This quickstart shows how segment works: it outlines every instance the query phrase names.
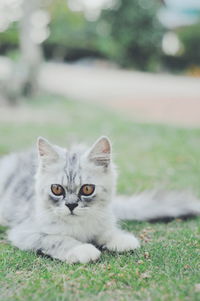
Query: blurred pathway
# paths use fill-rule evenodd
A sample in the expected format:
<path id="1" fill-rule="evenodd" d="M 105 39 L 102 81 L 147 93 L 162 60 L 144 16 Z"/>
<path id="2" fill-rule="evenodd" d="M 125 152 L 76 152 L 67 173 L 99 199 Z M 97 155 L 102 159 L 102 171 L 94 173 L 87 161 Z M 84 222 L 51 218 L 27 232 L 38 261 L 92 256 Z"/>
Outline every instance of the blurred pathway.
<path id="1" fill-rule="evenodd" d="M 167 75 L 161 75 L 131 71 L 111 69 L 99 67 L 51 63 L 46 63 L 42 66 L 39 80 L 41 84 L 41 88 L 49 92 L 66 96 L 72 99 L 76 99 L 81 101 L 94 102 L 123 112 L 129 117 L 136 121 L 145 122 L 152 122 L 193 127 L 200 127 L 200 78 L 195 78 Z M 9 59 L 0 56 L 0 79 L 6 79 L 12 70 L 12 65 Z M 2 102 L 0 97 L 0 104 Z M 0 112 L 3 119 L 2 112 Z"/>
<path id="2" fill-rule="evenodd" d="M 193 127 L 200 126 L 200 79 L 195 78 L 166 75 L 159 75 L 139 72 L 82 66 L 74 65 L 51 63 L 45 63 L 42 69 L 40 77 L 41 87 L 50 92 L 67 96 L 73 99 L 84 101 L 100 103 L 124 112 L 137 121 L 148 122 L 154 122 Z"/>

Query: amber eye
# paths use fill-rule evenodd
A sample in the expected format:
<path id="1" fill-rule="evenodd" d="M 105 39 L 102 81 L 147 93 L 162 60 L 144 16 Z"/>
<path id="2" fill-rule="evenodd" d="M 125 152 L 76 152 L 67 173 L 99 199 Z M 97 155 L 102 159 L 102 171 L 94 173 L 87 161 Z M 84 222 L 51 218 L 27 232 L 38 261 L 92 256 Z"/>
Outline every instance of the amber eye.
<path id="1" fill-rule="evenodd" d="M 85 196 L 89 196 L 90 195 L 94 192 L 95 188 L 95 185 L 89 184 L 85 184 L 87 185 L 83 185 L 80 190 L 80 194 Z"/>
<path id="2" fill-rule="evenodd" d="M 65 193 L 64 189 L 61 185 L 57 184 L 52 184 L 51 186 L 51 190 L 54 195 L 59 196 L 66 194 Z"/>

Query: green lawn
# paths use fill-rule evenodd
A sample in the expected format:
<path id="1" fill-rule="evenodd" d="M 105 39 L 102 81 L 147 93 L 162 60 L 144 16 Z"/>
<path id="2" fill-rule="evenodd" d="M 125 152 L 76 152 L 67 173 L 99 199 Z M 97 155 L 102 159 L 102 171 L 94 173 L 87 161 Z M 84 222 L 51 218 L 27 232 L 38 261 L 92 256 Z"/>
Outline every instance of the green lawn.
<path id="1" fill-rule="evenodd" d="M 96 264 L 78 265 L 70 266 L 59 261 L 41 257 L 29 252 L 23 252 L 9 245 L 6 240 L 5 229 L 0 228 L 0 300 L 39 300 L 43 301 L 70 300 L 164 300 L 168 301 L 185 300 L 200 300 L 200 290 L 198 285 L 200 281 L 200 217 L 189 221 L 175 220 L 167 224 L 161 223 L 152 224 L 145 222 L 123 222 L 122 226 L 140 237 L 143 246 L 137 252 L 120 255 L 104 251 L 100 260 Z M 29 102 L 25 109 L 26 114 L 30 114 L 30 121 L 28 121 L 23 110 L 18 112 L 12 119 L 13 110 L 9 119 L 3 122 L 0 117 L 0 154 L 1 154 L 31 146 L 39 135 L 46 137 L 50 140 L 65 146 L 74 141 L 91 143 L 101 135 L 108 135 L 113 142 L 114 156 L 119 168 L 119 175 L 118 192 L 129 194 L 161 185 L 162 187 L 182 189 L 188 188 L 200 195 L 200 129 L 182 129 L 158 125 L 146 124 L 137 124 L 118 114 L 88 104 L 69 101 L 60 97 L 42 96 Z"/>

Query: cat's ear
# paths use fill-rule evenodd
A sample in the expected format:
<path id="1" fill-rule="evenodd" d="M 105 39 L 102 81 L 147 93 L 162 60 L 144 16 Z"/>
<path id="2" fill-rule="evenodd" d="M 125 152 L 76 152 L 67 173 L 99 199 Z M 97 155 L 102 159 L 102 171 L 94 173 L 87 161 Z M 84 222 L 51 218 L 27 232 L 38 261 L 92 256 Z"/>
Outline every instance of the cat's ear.
<path id="1" fill-rule="evenodd" d="M 54 146 L 49 143 L 46 139 L 42 137 L 38 137 L 37 141 L 37 145 L 39 157 L 40 157 L 42 161 L 47 162 L 53 162 L 57 160 L 58 158 L 58 154 L 55 149 Z"/>
<path id="2" fill-rule="evenodd" d="M 111 160 L 111 144 L 108 138 L 104 136 L 102 137 L 100 137 L 95 143 L 90 150 L 88 156 L 90 161 L 94 162 L 97 165 L 107 167 L 109 164 Z"/>

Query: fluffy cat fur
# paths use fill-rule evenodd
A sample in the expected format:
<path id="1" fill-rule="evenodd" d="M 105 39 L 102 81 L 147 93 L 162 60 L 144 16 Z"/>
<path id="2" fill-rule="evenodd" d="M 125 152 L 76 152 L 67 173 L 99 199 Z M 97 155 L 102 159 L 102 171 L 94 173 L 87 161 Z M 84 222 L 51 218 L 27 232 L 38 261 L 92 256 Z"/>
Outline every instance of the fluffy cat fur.
<path id="1" fill-rule="evenodd" d="M 97 260 L 100 256 L 99 246 L 112 251 L 121 252 L 133 250 L 139 247 L 139 242 L 135 236 L 122 230 L 117 226 L 117 219 L 127 219 L 146 220 L 165 217 L 176 217 L 181 215 L 192 214 L 200 214 L 200 203 L 194 196 L 172 192 L 162 195 L 157 191 L 146 192 L 131 198 L 125 197 L 115 197 L 116 170 L 111 157 L 111 145 L 109 139 L 102 136 L 90 149 L 77 148 L 69 150 L 50 144 L 45 138 L 39 138 L 37 143 L 38 155 L 32 151 L 24 153 L 8 155 L 0 160 L 0 223 L 9 227 L 8 237 L 12 244 L 23 250 L 39 250 L 52 257 L 70 263 L 85 263 Z M 92 184 L 95 188 L 94 192 L 88 196 L 80 194 L 82 187 L 87 184 Z M 51 188 L 52 184 L 62 185 L 64 191 L 62 196 L 54 196 Z"/>

